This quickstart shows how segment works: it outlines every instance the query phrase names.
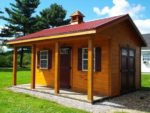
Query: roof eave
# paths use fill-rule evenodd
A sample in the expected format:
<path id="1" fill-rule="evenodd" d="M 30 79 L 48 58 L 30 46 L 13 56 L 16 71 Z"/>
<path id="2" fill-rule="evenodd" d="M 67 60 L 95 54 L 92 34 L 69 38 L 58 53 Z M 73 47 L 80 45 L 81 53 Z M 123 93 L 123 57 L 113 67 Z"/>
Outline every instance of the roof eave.
<path id="1" fill-rule="evenodd" d="M 30 39 L 22 40 L 10 41 L 6 43 L 9 45 L 13 45 L 26 43 L 33 42 L 41 41 L 48 40 L 57 39 L 70 37 L 77 36 L 87 35 L 91 34 L 95 34 L 96 32 L 96 30 L 94 29 L 90 30 L 82 31 L 71 33 L 69 33 L 57 35 L 44 37 L 39 37 Z"/>
<path id="2" fill-rule="evenodd" d="M 141 39 L 142 41 L 142 43 L 141 47 L 147 47 L 147 44 L 144 38 L 137 27 L 136 26 L 130 16 L 128 15 L 129 20 L 134 28 Z"/>
<path id="3" fill-rule="evenodd" d="M 142 35 L 136 26 L 131 18 L 128 14 L 125 15 L 119 18 L 109 22 L 99 27 L 99 26 L 95 28 L 98 29 L 103 28 L 108 26 L 109 24 L 109 28 L 111 23 L 112 25 L 118 23 L 119 23 L 123 21 L 128 19 L 131 23 L 135 30 L 139 36 L 142 42 L 141 45 L 141 47 L 146 47 L 147 45 L 147 44 Z"/>

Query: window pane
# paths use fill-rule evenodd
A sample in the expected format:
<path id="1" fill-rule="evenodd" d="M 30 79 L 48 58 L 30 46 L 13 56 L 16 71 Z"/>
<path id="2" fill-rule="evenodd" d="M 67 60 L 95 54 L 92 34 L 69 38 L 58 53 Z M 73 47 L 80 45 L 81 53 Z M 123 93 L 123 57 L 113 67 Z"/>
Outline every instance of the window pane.
<path id="1" fill-rule="evenodd" d="M 127 54 L 128 54 L 126 49 L 122 49 L 122 54 L 123 56 L 127 56 Z"/>
<path id="2" fill-rule="evenodd" d="M 47 59 L 47 55 L 41 55 L 41 59 Z"/>
<path id="3" fill-rule="evenodd" d="M 40 58 L 43 59 L 47 59 L 48 55 L 48 51 L 41 51 L 40 54 Z"/>
<path id="4" fill-rule="evenodd" d="M 143 60 L 145 60 L 150 61 L 150 54 L 143 54 Z"/>
<path id="5" fill-rule="evenodd" d="M 88 59 L 88 54 L 83 54 L 83 58 L 86 59 Z"/>
<path id="6" fill-rule="evenodd" d="M 48 67 L 47 60 L 41 60 L 41 68 L 47 68 Z"/>
<path id="7" fill-rule="evenodd" d="M 129 51 L 129 56 L 134 56 L 134 51 L 132 50 Z"/>
<path id="8" fill-rule="evenodd" d="M 87 54 L 88 53 L 88 49 L 87 48 L 83 48 L 83 52 Z"/>
<path id="9" fill-rule="evenodd" d="M 88 60 L 83 60 L 83 70 L 87 70 L 88 68 Z"/>
<path id="10" fill-rule="evenodd" d="M 60 54 L 70 54 L 71 50 L 70 52 L 70 48 L 61 48 L 60 50 Z"/>
<path id="11" fill-rule="evenodd" d="M 41 64 L 46 64 L 47 62 L 47 60 L 41 60 Z"/>

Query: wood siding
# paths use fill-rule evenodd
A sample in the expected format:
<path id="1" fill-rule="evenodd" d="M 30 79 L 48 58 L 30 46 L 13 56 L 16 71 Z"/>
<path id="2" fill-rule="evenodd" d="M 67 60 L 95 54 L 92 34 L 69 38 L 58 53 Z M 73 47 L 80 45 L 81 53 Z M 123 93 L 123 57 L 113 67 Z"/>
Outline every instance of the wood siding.
<path id="1" fill-rule="evenodd" d="M 96 37 L 93 41 L 93 46 L 96 47 L 100 47 L 101 49 L 102 54 L 101 59 L 101 71 L 99 72 L 94 72 L 94 78 L 93 85 L 94 89 L 93 89 L 95 94 L 107 95 L 111 94 L 109 92 L 110 89 L 109 84 L 109 46 L 109 42 L 107 38 L 96 36 Z M 78 70 L 78 48 L 87 47 L 88 49 L 88 40 L 89 36 L 87 36 L 79 40 L 61 41 L 60 46 L 70 46 L 72 49 L 72 61 L 71 80 L 71 86 L 72 90 L 80 92 L 84 92 L 87 93 L 87 72 Z M 45 45 L 41 44 L 37 45 L 37 51 L 45 49 L 51 49 L 52 51 L 52 68 L 48 70 L 42 70 L 38 68 L 36 68 L 36 84 L 38 84 L 46 86 L 54 87 L 54 79 L 55 57 L 55 52 L 54 43 L 46 43 Z M 37 62 L 37 58 L 36 56 L 36 60 Z"/>
<path id="2" fill-rule="evenodd" d="M 120 64 L 120 48 L 122 47 L 126 47 L 135 49 L 136 53 L 135 58 L 135 71 L 136 69 L 135 76 L 135 83 L 136 89 L 140 88 L 140 73 L 141 75 L 140 63 L 141 59 L 140 58 L 140 44 L 138 40 L 139 37 L 136 34 L 134 30 L 130 25 L 128 21 L 126 21 L 124 22 L 119 24 L 108 29 L 101 33 L 101 34 L 109 36 L 111 40 L 110 43 L 110 66 L 111 70 L 110 74 L 111 78 L 111 85 L 110 83 L 111 89 L 111 96 L 116 96 L 120 95 L 121 85 L 121 81 Z"/>
<path id="3" fill-rule="evenodd" d="M 128 21 L 115 25 L 111 26 L 110 28 L 104 29 L 101 31 L 99 30 L 97 34 L 95 36 L 93 42 L 93 47 L 100 47 L 101 49 L 101 71 L 99 72 L 94 72 L 93 75 L 93 87 L 94 95 L 97 94 L 109 96 L 115 96 L 120 95 L 121 82 L 120 69 L 120 47 L 128 47 L 132 48 L 136 50 L 136 59 L 135 57 L 136 65 L 136 76 L 135 74 L 136 80 L 136 88 L 139 88 L 140 86 L 140 44 L 138 40 L 139 37 L 137 37 L 136 33 L 131 26 Z M 71 89 L 75 91 L 88 93 L 87 92 L 87 72 L 78 70 L 78 48 L 87 47 L 88 47 L 88 38 L 91 36 L 89 35 L 82 37 L 75 37 L 67 39 L 59 39 L 60 44 L 60 48 L 62 46 L 68 46 L 72 48 L 72 56 L 71 65 L 72 63 L 71 70 Z M 41 43 L 36 45 L 37 47 L 36 51 L 42 50 L 45 49 L 51 49 L 52 51 L 52 68 L 48 70 L 42 70 L 36 67 L 36 84 L 40 84 L 46 86 L 54 87 L 55 63 L 55 47 L 54 43 L 59 40 L 54 40 L 52 41 L 43 42 Z M 37 58 L 36 56 L 36 60 L 37 62 Z"/>

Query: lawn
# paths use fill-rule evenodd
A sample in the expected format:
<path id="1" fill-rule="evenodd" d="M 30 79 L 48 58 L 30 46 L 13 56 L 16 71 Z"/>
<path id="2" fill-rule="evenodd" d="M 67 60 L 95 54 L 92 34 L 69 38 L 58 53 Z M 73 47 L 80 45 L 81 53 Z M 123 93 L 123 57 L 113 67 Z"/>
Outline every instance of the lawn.
<path id="1" fill-rule="evenodd" d="M 149 89 L 150 87 L 150 73 L 143 73 L 142 76 L 142 87 Z"/>
<path id="2" fill-rule="evenodd" d="M 85 111 L 77 110 L 79 109 L 70 108 L 60 105 L 54 102 L 49 101 L 30 96 L 25 94 L 15 93 L 8 90 L 7 91 L 7 87 L 10 87 L 12 84 L 12 69 L 6 68 L 8 69 L 2 68 L 4 69 L 0 69 L 0 113 L 85 113 Z M 30 83 L 30 70 L 28 69 L 19 69 L 18 74 L 17 80 L 17 84 L 21 84 Z M 142 76 L 142 87 L 146 88 L 150 88 L 150 74 L 143 73 Z"/>
<path id="3" fill-rule="evenodd" d="M 6 69 L 2 68 L 4 69 L 0 69 L 0 113 L 85 113 L 85 111 L 83 111 L 76 109 L 63 106 L 58 104 L 54 102 L 49 101 L 30 96 L 25 94 L 16 93 L 10 92 L 12 91 L 7 90 L 7 87 L 10 87 L 12 84 L 12 69 Z M 30 70 L 28 69 L 23 69 L 25 70 L 19 69 L 18 74 L 18 81 L 17 79 L 18 84 L 22 84 L 29 83 L 30 81 Z"/>

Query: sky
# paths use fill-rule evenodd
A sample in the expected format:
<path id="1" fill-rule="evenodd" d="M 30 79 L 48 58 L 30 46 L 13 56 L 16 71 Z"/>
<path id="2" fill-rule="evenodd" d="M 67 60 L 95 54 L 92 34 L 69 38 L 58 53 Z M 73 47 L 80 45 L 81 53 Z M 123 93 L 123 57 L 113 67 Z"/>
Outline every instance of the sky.
<path id="1" fill-rule="evenodd" d="M 149 33 L 150 33 L 150 0 L 40 0 L 41 3 L 37 9 L 35 14 L 39 14 L 40 11 L 45 8 L 49 7 L 52 3 L 56 3 L 63 6 L 63 8 L 67 11 L 67 15 L 66 18 L 69 18 L 71 14 L 77 10 L 80 10 L 85 16 L 84 20 L 87 21 L 103 18 L 119 15 L 125 14 L 129 13 L 134 22 L 135 23 L 142 34 Z M 10 3 L 15 3 L 15 0 L 5 0 L 5 2 L 1 2 L 0 5 L 0 10 L 3 11 L 4 11 L 5 7 L 10 7 Z M 4 21 L 0 20 L 0 27 L 4 26 L 7 23 Z M 7 16 L 5 13 L 3 14 L 6 16 Z"/>

